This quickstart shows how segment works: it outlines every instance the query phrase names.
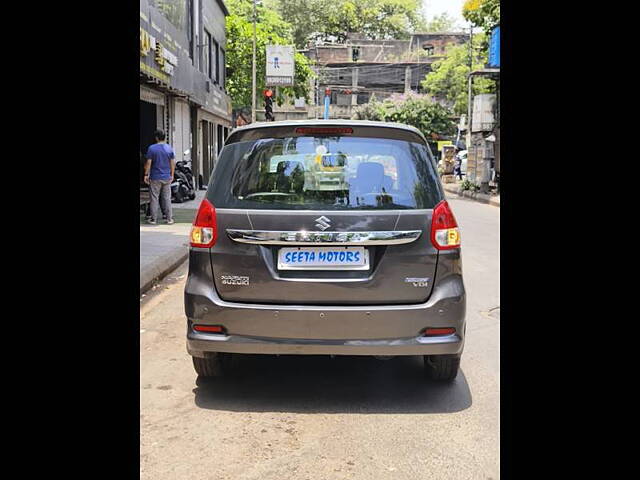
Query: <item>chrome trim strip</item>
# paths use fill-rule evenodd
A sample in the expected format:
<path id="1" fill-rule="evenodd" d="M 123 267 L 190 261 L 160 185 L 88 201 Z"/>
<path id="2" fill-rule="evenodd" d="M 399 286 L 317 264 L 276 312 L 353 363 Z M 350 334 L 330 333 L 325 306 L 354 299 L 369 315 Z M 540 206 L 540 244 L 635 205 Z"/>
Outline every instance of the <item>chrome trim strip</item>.
<path id="1" fill-rule="evenodd" d="M 274 231 L 226 229 L 227 234 L 230 239 L 239 243 L 269 245 L 329 245 L 333 244 L 342 246 L 355 245 L 394 245 L 411 243 L 419 238 L 422 233 L 422 230 L 396 231 L 343 232 Z"/>
<path id="2" fill-rule="evenodd" d="M 223 208 L 220 208 L 216 207 L 216 214 L 235 214 L 262 215 L 275 215 L 282 216 L 284 212 L 288 216 L 331 215 L 333 211 L 323 210 L 308 210 L 304 209 L 294 210 L 270 209 Z M 361 216 L 365 214 L 369 216 L 388 216 L 402 213 L 403 216 L 410 215 L 423 216 L 432 214 L 433 209 L 389 209 L 377 210 L 336 210 L 340 215 L 347 216 Z"/>

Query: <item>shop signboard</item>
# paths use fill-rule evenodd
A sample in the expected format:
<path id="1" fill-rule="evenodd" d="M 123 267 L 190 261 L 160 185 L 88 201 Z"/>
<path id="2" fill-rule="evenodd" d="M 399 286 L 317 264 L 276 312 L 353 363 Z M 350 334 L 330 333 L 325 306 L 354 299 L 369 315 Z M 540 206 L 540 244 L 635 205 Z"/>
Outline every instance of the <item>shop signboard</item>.
<path id="1" fill-rule="evenodd" d="M 166 84 L 181 90 L 187 90 L 192 84 L 192 78 L 184 78 L 182 64 L 187 65 L 185 61 L 187 53 L 182 44 L 186 43 L 186 35 L 180 31 L 163 16 L 152 8 L 147 1 L 141 1 L 140 6 L 140 70 L 146 74 Z"/>
<path id="2" fill-rule="evenodd" d="M 230 119 L 230 99 L 226 92 L 213 84 L 208 76 L 195 65 L 190 52 L 192 48 L 197 60 L 198 45 L 190 41 L 190 35 L 200 32 L 204 28 L 220 27 L 219 40 L 224 40 L 224 17 L 211 22 L 214 27 L 205 25 L 194 33 L 189 26 L 190 13 L 188 7 L 189 3 L 182 0 L 140 0 L 140 49 L 139 66 L 149 87 L 164 92 L 170 91 L 182 97 L 188 97 L 189 101 L 221 117 Z M 203 15 L 200 20 L 206 20 Z M 154 80 L 148 82 L 149 77 Z M 217 3 L 224 5 L 222 1 Z"/>
<path id="3" fill-rule="evenodd" d="M 295 64 L 294 59 L 294 47 L 285 45 L 266 45 L 266 86 L 294 86 L 294 81 Z"/>
<path id="4" fill-rule="evenodd" d="M 440 152 L 442 152 L 445 145 L 452 145 L 453 143 L 453 142 L 449 140 L 444 140 L 446 141 L 438 141 L 437 144 L 437 150 Z"/>

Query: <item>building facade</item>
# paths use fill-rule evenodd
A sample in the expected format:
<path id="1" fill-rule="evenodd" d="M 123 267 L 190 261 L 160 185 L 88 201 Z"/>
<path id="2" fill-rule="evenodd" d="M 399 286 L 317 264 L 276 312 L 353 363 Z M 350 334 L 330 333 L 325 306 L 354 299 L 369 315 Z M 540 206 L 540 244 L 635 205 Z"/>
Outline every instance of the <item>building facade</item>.
<path id="1" fill-rule="evenodd" d="M 432 63 L 444 57 L 449 46 L 468 43 L 470 35 L 463 33 L 424 33 L 412 35 L 408 40 L 368 40 L 357 34 L 350 34 L 345 43 L 339 44 L 320 44 L 309 47 L 304 53 L 315 62 L 318 79 L 316 89 L 314 117 L 323 109 L 325 89 L 329 89 L 331 93 L 330 118 L 351 118 L 353 107 L 367 103 L 375 96 L 379 101 L 395 93 L 413 92 L 421 92 L 420 83 L 431 70 Z"/>
<path id="2" fill-rule="evenodd" d="M 140 0 L 140 153 L 144 154 L 149 145 L 154 142 L 153 131 L 161 128 L 167 135 L 167 141 L 174 147 L 177 161 L 191 159 L 194 174 L 199 187 L 207 184 L 216 162 L 218 154 L 232 126 L 231 115 L 231 101 L 225 90 L 225 49 L 226 43 L 225 18 L 229 13 L 223 0 Z"/>

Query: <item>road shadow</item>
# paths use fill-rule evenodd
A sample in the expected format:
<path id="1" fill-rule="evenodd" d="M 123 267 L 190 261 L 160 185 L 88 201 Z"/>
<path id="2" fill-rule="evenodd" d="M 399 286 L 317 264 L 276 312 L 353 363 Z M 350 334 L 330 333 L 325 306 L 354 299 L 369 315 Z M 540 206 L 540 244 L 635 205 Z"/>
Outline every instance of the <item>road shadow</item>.
<path id="1" fill-rule="evenodd" d="M 195 403 L 199 408 L 243 412 L 348 413 L 451 413 L 465 410 L 472 405 L 472 397 L 462 369 L 453 383 L 442 383 L 429 380 L 425 375 L 422 357 L 404 356 L 386 360 L 360 356 L 301 356 L 241 355 L 234 366 L 232 375 L 214 379 L 198 377 L 195 390 Z"/>
<path id="2" fill-rule="evenodd" d="M 172 210 L 172 214 L 175 224 L 192 224 L 193 221 L 197 212 L 197 208 L 175 208 L 175 206 Z M 147 225 L 146 216 L 146 212 L 140 212 L 140 225 Z M 159 225 L 164 225 L 165 223 L 164 219 L 160 217 L 159 221 Z"/>

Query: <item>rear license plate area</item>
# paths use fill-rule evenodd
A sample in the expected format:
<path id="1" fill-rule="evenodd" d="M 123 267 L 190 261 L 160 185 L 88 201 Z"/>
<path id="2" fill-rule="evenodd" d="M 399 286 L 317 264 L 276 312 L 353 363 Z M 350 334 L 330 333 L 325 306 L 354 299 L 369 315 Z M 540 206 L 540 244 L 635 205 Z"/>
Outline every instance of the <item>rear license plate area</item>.
<path id="1" fill-rule="evenodd" d="M 336 271 L 355 270 L 369 270 L 370 265 L 369 254 L 368 250 L 364 247 L 359 247 L 292 247 L 280 248 L 278 252 L 278 260 L 277 264 L 279 270 L 332 270 Z"/>

